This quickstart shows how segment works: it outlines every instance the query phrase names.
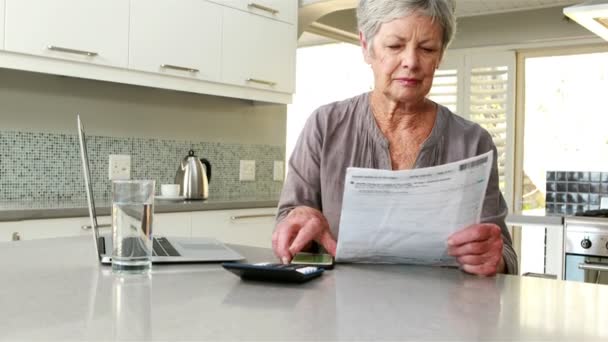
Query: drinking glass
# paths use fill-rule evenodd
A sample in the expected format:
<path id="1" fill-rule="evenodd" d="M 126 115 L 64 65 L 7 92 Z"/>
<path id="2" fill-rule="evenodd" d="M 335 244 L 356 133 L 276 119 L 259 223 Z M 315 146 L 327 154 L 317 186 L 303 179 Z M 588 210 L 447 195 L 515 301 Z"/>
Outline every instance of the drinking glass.
<path id="1" fill-rule="evenodd" d="M 139 273 L 148 272 L 151 267 L 152 245 L 152 233 L 154 209 L 155 180 L 121 180 L 112 182 L 112 268 L 114 272 L 123 273 Z"/>

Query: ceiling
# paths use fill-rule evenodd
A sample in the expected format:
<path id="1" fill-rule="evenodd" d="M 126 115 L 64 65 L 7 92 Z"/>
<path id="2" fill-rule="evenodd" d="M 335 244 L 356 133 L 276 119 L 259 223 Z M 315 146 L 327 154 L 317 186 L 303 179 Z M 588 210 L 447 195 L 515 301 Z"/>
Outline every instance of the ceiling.
<path id="1" fill-rule="evenodd" d="M 307 27 L 300 27 L 301 31 L 307 31 L 300 37 L 299 46 L 314 45 L 332 36 L 333 33 L 326 34 L 327 29 L 336 29 L 341 33 L 349 34 L 356 41 L 356 21 L 355 8 L 359 0 L 300 0 L 300 23 Z M 461 18 L 531 10 L 561 6 L 563 7 L 583 2 L 586 0 L 455 0 L 456 4 L 455 12 L 457 17 Z M 348 41 L 348 38 L 338 38 L 339 40 Z M 320 24 L 323 28 L 314 27 Z"/>
<path id="2" fill-rule="evenodd" d="M 492 14 L 537 9 L 551 7 L 572 5 L 571 4 L 584 2 L 581 0 L 577 1 L 569 0 L 456 0 L 456 8 L 455 12 L 457 17 L 463 17 Z"/>

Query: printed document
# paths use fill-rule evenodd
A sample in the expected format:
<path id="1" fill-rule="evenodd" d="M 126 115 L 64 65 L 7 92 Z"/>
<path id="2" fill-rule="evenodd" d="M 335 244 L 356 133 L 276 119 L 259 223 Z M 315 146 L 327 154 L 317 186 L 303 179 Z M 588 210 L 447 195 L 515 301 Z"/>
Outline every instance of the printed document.
<path id="1" fill-rule="evenodd" d="M 359 168 L 347 168 L 344 194 L 337 247 L 336 262 L 403 263 L 450 266 L 458 265 L 455 258 L 447 255 L 447 239 L 451 234 L 472 224 L 479 223 L 484 199 L 493 161 L 493 151 L 461 161 L 427 168 L 396 171 Z"/>

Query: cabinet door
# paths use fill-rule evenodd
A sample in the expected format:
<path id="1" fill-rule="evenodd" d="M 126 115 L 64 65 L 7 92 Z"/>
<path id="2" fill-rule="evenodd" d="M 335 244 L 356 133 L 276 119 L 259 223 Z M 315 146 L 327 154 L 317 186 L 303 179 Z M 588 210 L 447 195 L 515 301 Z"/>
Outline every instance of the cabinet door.
<path id="1" fill-rule="evenodd" d="M 200 0 L 131 0 L 129 51 L 129 68 L 146 71 L 160 72 L 176 76 L 196 78 L 218 82 L 220 74 L 221 46 L 221 24 L 222 6 Z"/>
<path id="2" fill-rule="evenodd" d="M 4 49 L 4 36 L 5 22 L 4 24 L 5 17 L 4 12 L 5 14 L 5 2 L 4 0 L 0 0 L 0 49 Z"/>
<path id="3" fill-rule="evenodd" d="M 5 221 L 0 223 L 0 242 L 6 242 L 11 241 L 17 239 L 21 239 L 21 230 L 23 221 Z"/>
<path id="4" fill-rule="evenodd" d="M 97 64 L 126 67 L 128 58 L 128 26 L 129 6 L 128 1 L 120 0 L 56 0 L 52 1 L 44 0 L 6 0 L 6 6 L 5 49 L 11 51 L 57 58 L 88 62 Z"/>
<path id="5" fill-rule="evenodd" d="M 271 240 L 275 222 L 276 208 L 262 208 L 258 209 L 220 210 L 192 212 L 192 237 L 213 237 L 223 242 L 228 243 L 260 247 L 271 248 Z"/>
<path id="6" fill-rule="evenodd" d="M 275 91 L 293 93 L 295 77 L 295 57 L 297 41 L 296 26 L 229 8 L 224 8 L 223 33 L 223 49 L 222 80 L 227 83 Z"/>
<path id="7" fill-rule="evenodd" d="M 218 3 L 259 15 L 293 24 L 296 24 L 297 20 L 298 0 L 210 0 Z"/>
<path id="8" fill-rule="evenodd" d="M 93 232 L 89 229 L 83 229 L 83 226 L 90 226 L 90 221 L 89 217 L 80 217 L 76 218 L 54 219 L 28 220 L 13 222 L 4 222 L 0 223 L 0 241 L 10 241 L 15 233 L 19 235 L 20 240 L 27 240 L 49 238 L 62 237 L 79 236 L 83 235 L 92 237 Z M 110 224 L 112 220 L 110 216 L 98 217 L 98 224 Z M 102 234 L 111 232 L 109 227 L 99 229 Z"/>
<path id="9" fill-rule="evenodd" d="M 187 237 L 191 237 L 191 212 L 181 212 L 179 213 L 157 213 L 154 215 L 153 232 L 153 236 L 166 236 Z"/>

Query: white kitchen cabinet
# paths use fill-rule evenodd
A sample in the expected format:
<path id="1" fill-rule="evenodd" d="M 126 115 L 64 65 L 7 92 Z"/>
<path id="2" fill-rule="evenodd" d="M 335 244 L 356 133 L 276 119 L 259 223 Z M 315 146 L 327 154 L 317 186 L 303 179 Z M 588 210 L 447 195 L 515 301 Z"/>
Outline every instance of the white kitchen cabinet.
<path id="1" fill-rule="evenodd" d="M 9 51 L 96 64 L 123 67 L 127 67 L 128 57 L 128 42 L 129 2 L 124 0 L 56 0 L 52 1 L 44 0 L 6 0 L 5 15 L 5 49 Z"/>
<path id="2" fill-rule="evenodd" d="M 11 241 L 15 239 L 20 239 L 21 233 L 20 233 L 23 221 L 5 221 L 0 223 L 0 242 L 4 242 Z"/>
<path id="3" fill-rule="evenodd" d="M 4 12 L 5 14 L 5 0 L 0 0 L 0 49 L 4 49 L 4 36 L 5 22 L 4 24 L 5 17 Z"/>
<path id="4" fill-rule="evenodd" d="M 271 243 L 272 233 L 274 229 L 275 216 L 277 212 L 277 208 L 260 208 L 256 209 L 222 210 L 203 211 L 192 212 L 192 237 L 212 237 L 226 243 L 238 244 L 259 247 L 271 248 Z"/>
<path id="5" fill-rule="evenodd" d="M 222 81 L 236 85 L 273 91 L 293 93 L 295 80 L 295 57 L 297 42 L 297 26 L 251 14 L 246 12 L 225 7 L 223 17 Z"/>
<path id="6" fill-rule="evenodd" d="M 297 23 L 298 0 L 209 0 L 217 3 L 239 9 L 254 14 L 259 15 L 293 24 Z"/>
<path id="7" fill-rule="evenodd" d="M 191 229 L 191 219 L 192 215 L 191 212 L 181 212 L 177 213 L 155 213 L 153 225 L 153 236 L 166 236 L 187 237 L 191 237 L 192 234 Z"/>
<path id="8" fill-rule="evenodd" d="M 48 219 L 34 220 L 29 220 L 9 222 L 0 222 L 0 241 L 12 241 L 15 233 L 18 234 L 20 240 L 27 240 L 49 238 L 88 235 L 92 237 L 93 232 L 89 229 L 82 229 L 83 226 L 90 226 L 90 221 L 89 217 L 81 217 L 77 218 Z M 98 217 L 98 224 L 110 224 L 112 220 L 110 216 Z M 109 228 L 101 228 L 101 233 L 109 232 Z"/>
<path id="9" fill-rule="evenodd" d="M 166 74 L 181 77 L 196 78 L 212 81 L 219 81 L 220 75 L 222 6 L 205 1 L 197 0 L 130 0 L 129 68 Z"/>

